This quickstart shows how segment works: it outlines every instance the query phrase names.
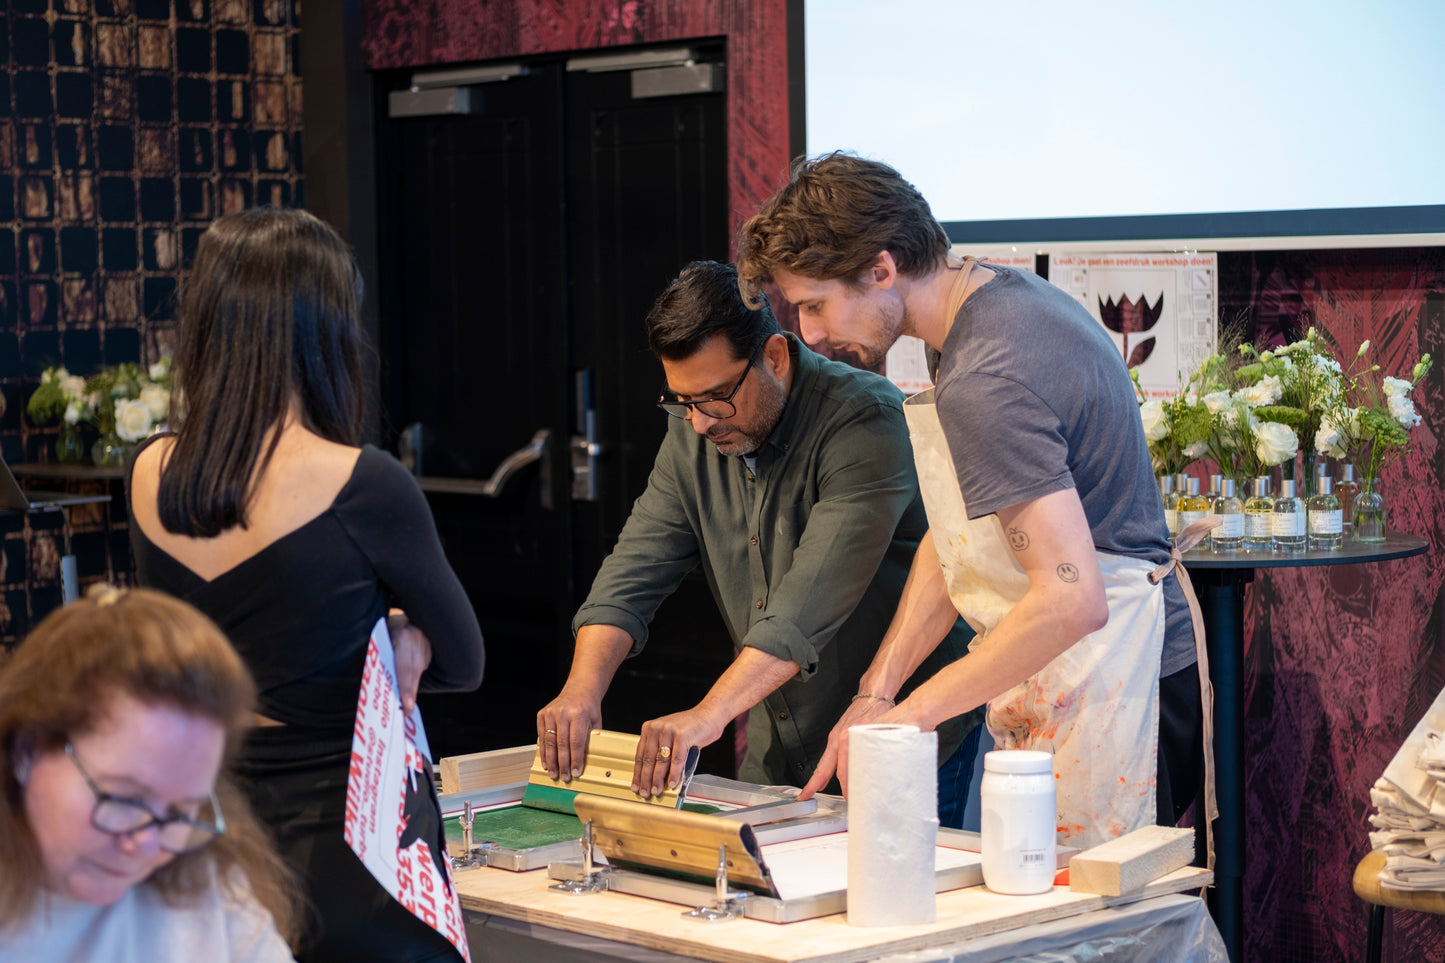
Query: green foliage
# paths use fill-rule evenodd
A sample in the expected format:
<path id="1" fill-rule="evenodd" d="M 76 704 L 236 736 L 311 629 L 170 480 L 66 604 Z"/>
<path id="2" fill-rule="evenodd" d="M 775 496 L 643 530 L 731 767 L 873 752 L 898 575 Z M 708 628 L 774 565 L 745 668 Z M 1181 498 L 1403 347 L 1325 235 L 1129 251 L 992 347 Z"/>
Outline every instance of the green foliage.
<path id="1" fill-rule="evenodd" d="M 58 379 L 44 380 L 30 398 L 26 410 L 31 422 L 37 426 L 44 426 L 59 422 L 63 418 L 67 404 Z"/>
<path id="2" fill-rule="evenodd" d="M 1304 423 L 1307 418 L 1306 412 L 1295 407 L 1280 405 L 1270 405 L 1253 408 L 1255 416 L 1259 421 L 1279 423 L 1292 426 Z"/>

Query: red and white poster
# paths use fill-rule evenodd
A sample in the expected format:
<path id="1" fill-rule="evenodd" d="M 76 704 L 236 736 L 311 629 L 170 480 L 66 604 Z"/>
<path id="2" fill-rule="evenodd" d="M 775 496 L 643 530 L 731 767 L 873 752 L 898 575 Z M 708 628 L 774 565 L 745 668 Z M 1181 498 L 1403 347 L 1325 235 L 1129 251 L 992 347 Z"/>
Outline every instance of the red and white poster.
<path id="1" fill-rule="evenodd" d="M 395 669 L 394 654 L 385 618 L 373 627 L 358 697 L 348 782 L 344 831 L 347 843 L 384 888 L 407 909 L 450 941 L 470 963 L 469 946 L 446 851 L 434 852 L 429 841 L 442 839 L 441 817 L 432 788 L 432 759 L 418 708 L 407 714 L 402 711 Z"/>

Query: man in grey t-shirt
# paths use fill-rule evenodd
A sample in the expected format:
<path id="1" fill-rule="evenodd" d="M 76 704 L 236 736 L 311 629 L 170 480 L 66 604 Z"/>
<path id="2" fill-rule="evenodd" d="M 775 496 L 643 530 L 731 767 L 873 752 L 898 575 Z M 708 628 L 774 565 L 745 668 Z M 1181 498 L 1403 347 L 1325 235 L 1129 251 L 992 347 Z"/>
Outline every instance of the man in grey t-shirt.
<path id="1" fill-rule="evenodd" d="M 862 685 L 885 696 L 937 639 L 936 629 L 956 607 L 981 633 L 973 651 L 885 713 L 879 705 L 855 704 L 835 728 L 833 745 L 804 794 L 831 776 L 834 761 L 846 789 L 846 745 L 838 737 L 853 723 L 880 721 L 930 725 L 988 701 L 994 740 L 1007 747 L 1053 750 L 1061 789 L 1061 825 L 1068 820 L 1063 796 L 1076 794 L 1082 840 L 1097 840 L 1151 820 L 1173 824 L 1192 799 L 1200 778 L 1201 705 L 1193 628 L 1176 577 L 1134 395 L 1121 357 L 1098 324 L 1065 293 L 1030 275 L 950 257 L 946 235 L 917 191 L 888 166 L 841 153 L 795 165 L 792 180 L 740 229 L 738 267 L 745 298 L 770 281 L 798 308 L 803 337 L 855 351 L 874 366 L 903 333 L 919 337 L 940 355 L 936 389 L 910 401 L 910 424 L 934 537 L 922 543 L 897 615 Z M 1154 788 L 1157 762 L 1157 811 L 1146 812 L 1137 798 Z M 1060 747 L 1071 742 L 1096 744 L 1070 757 Z M 1077 715 L 1080 701 L 1104 715 Z M 930 426 L 938 426 L 938 443 L 929 448 Z M 945 470 L 929 474 L 930 457 Z"/>

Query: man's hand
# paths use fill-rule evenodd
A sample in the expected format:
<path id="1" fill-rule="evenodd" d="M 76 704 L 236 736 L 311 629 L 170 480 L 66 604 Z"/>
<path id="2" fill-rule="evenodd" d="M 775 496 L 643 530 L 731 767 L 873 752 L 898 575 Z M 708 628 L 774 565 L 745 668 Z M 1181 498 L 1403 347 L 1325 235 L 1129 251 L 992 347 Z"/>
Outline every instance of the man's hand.
<path id="1" fill-rule="evenodd" d="M 393 631 L 392 636 L 397 681 L 403 710 L 409 714 L 415 707 L 420 681 L 432 658 L 432 647 L 426 635 L 414 625 L 407 624 Z"/>
<path id="2" fill-rule="evenodd" d="M 537 730 L 542 762 L 550 777 L 567 782 L 581 773 L 584 766 L 590 732 L 601 726 L 600 701 L 576 696 L 564 688 L 563 693 L 537 713 Z"/>
<path id="3" fill-rule="evenodd" d="M 688 752 L 691 747 L 703 747 L 717 740 L 726 729 L 727 719 L 719 720 L 700 706 L 689 710 L 646 721 L 642 727 L 635 761 L 632 789 L 645 797 L 661 795 L 667 789 L 676 788 L 682 777 Z"/>
<path id="4" fill-rule="evenodd" d="M 824 754 L 810 779 L 800 792 L 798 798 L 802 800 L 809 799 L 830 781 L 836 771 L 845 796 L 847 787 L 847 731 L 851 726 L 874 723 L 891 710 L 890 702 L 880 698 L 855 699 L 830 733 Z"/>
<path id="5" fill-rule="evenodd" d="M 593 624 L 582 627 L 578 632 L 571 670 L 561 693 L 537 713 L 536 727 L 543 766 L 552 778 L 569 782 L 583 771 L 590 731 L 601 726 L 601 701 L 616 670 L 631 649 L 633 641 L 625 631 L 610 625 Z"/>

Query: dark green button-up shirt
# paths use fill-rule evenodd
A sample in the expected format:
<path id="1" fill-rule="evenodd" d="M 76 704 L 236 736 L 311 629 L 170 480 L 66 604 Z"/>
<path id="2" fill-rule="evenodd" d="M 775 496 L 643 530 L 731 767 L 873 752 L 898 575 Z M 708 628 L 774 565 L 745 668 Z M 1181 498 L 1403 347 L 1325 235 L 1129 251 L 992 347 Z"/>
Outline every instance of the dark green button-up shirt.
<path id="1" fill-rule="evenodd" d="M 752 472 L 742 458 L 726 456 L 682 419 L 671 419 L 646 488 L 573 621 L 573 632 L 588 624 L 610 624 L 628 632 L 641 652 L 656 607 L 700 564 L 735 645 L 754 647 L 800 666 L 800 672 L 750 712 L 747 750 L 739 778 L 760 783 L 802 785 L 819 762 L 831 729 L 845 711 L 895 611 L 919 540 L 927 528 L 898 388 L 883 378 L 821 357 L 788 334 L 795 374 L 780 422 L 756 453 Z M 902 694 L 966 652 L 970 631 L 962 620 L 920 668 Z M 940 761 L 946 758 L 980 716 L 975 713 L 940 726 Z"/>

